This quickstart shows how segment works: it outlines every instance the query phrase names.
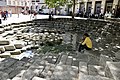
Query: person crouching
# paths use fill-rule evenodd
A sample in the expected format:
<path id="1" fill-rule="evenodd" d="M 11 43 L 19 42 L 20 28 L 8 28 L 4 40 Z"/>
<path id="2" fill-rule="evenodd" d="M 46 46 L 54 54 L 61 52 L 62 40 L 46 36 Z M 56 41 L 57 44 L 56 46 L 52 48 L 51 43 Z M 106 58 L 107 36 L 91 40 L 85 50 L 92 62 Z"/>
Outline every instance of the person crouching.
<path id="1" fill-rule="evenodd" d="M 88 34 L 86 32 L 83 36 L 83 38 L 81 42 L 80 43 L 78 52 L 79 51 L 80 52 L 85 49 L 87 50 L 91 50 L 92 48 L 92 42 Z"/>

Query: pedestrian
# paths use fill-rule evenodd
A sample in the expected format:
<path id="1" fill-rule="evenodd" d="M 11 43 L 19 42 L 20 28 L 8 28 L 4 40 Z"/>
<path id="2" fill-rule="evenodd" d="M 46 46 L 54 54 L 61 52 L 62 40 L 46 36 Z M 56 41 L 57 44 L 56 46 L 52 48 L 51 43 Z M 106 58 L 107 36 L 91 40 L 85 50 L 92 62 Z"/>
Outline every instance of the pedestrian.
<path id="1" fill-rule="evenodd" d="M 92 48 L 92 42 L 88 34 L 86 32 L 83 36 L 83 38 L 81 42 L 80 43 L 78 52 L 79 51 L 80 52 L 84 50 L 84 49 L 89 50 L 93 49 Z"/>
<path id="2" fill-rule="evenodd" d="M 34 12 L 33 14 L 33 18 L 37 19 L 35 18 L 37 18 L 36 14 L 37 16 L 37 12 Z"/>
<path id="3" fill-rule="evenodd" d="M 3 14 L 3 20 L 7 20 L 6 11 L 4 11 Z"/>
<path id="4" fill-rule="evenodd" d="M 8 11 L 6 9 L 5 13 L 6 11 L 6 17 L 8 17 Z"/>
<path id="5" fill-rule="evenodd" d="M 5 17 L 4 16 L 4 12 L 2 10 L 1 12 L 1 18 Z"/>

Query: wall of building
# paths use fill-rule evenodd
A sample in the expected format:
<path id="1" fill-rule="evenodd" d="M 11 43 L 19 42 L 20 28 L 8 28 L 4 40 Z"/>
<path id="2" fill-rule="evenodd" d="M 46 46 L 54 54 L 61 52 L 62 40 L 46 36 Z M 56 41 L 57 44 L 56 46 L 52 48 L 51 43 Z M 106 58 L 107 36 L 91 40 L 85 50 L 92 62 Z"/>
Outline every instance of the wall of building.
<path id="1" fill-rule="evenodd" d="M 0 1 L 0 5 L 1 6 L 0 9 L 1 11 L 10 11 L 11 9 L 12 13 L 21 13 L 22 9 L 25 9 L 26 7 L 28 8 L 31 4 L 30 3 L 31 3 L 31 0 L 4 0 L 4 1 Z M 6 1 L 6 2 L 5 2 Z"/>
<path id="2" fill-rule="evenodd" d="M 5 6 L 6 4 L 7 3 L 3 0 L 0 1 L 0 6 Z"/>
<path id="3" fill-rule="evenodd" d="M 31 8 L 32 5 L 32 9 L 35 10 L 39 11 L 39 9 L 48 9 L 47 5 L 45 4 L 45 0 L 6 0 L 6 3 L 5 0 L 2 1 L 0 1 L 0 10 L 9 10 L 11 9 L 13 13 L 16 13 L 21 12 L 22 9 L 25 9 L 26 11 L 26 7 L 29 7 L 29 11 Z M 111 10 L 115 8 L 118 3 L 119 0 L 112 0 L 114 1 L 110 0 L 78 0 L 78 1 L 75 8 L 76 8 L 75 11 L 75 13 L 79 12 L 79 10 L 81 10 L 85 12 L 92 12 L 90 13 L 95 14 L 97 10 L 97 7 L 99 7 L 101 13 L 105 13 L 106 11 L 107 10 Z M 63 6 L 65 7 L 61 7 L 64 9 L 61 9 L 61 12 L 64 14 L 66 14 L 67 6 Z M 111 9 L 107 9 L 107 8 L 107 4 L 109 8 L 109 5 L 112 5 L 112 8 Z M 109 3 L 109 1 L 112 1 L 112 3 Z M 69 10 L 72 11 L 72 8 Z M 36 8 L 37 5 L 37 10 Z"/>

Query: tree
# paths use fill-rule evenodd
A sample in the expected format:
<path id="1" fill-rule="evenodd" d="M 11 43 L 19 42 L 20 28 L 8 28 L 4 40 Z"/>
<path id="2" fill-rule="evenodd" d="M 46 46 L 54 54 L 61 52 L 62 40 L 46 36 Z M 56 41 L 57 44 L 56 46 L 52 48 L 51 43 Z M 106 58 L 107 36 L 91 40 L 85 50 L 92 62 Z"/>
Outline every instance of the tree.
<path id="1" fill-rule="evenodd" d="M 74 18 L 75 14 L 75 7 L 76 3 L 75 5 L 76 1 L 77 0 L 73 0 L 73 11 L 72 18 Z"/>
<path id="2" fill-rule="evenodd" d="M 56 12 L 56 8 L 61 7 L 59 6 L 64 6 L 66 4 L 67 0 L 45 0 L 45 2 L 48 6 L 50 8 L 55 8 L 55 12 Z"/>
<path id="3" fill-rule="evenodd" d="M 73 4 L 72 18 L 74 18 L 75 14 L 75 10 L 76 0 L 70 0 L 72 1 L 66 0 L 45 0 L 45 2 L 48 6 L 50 8 L 55 8 L 56 9 L 58 7 L 66 5 L 68 6 L 68 8 L 72 7 Z"/>
<path id="4" fill-rule="evenodd" d="M 72 18 L 74 19 L 75 14 L 75 10 L 76 0 L 70 0 L 72 1 L 68 2 L 69 3 L 68 6 L 71 7 L 73 6 L 73 8 L 72 11 L 73 9 L 72 14 Z"/>

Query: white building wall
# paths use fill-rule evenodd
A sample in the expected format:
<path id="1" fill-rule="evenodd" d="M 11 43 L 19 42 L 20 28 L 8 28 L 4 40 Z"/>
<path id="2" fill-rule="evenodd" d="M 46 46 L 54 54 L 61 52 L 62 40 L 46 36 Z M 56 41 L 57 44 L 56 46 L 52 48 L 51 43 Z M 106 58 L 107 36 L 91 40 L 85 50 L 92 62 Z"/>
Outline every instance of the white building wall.
<path id="1" fill-rule="evenodd" d="M 6 4 L 5 0 L 1 0 L 3 1 L 0 1 L 0 6 L 5 6 Z"/>

